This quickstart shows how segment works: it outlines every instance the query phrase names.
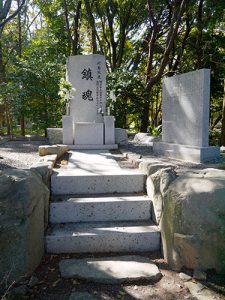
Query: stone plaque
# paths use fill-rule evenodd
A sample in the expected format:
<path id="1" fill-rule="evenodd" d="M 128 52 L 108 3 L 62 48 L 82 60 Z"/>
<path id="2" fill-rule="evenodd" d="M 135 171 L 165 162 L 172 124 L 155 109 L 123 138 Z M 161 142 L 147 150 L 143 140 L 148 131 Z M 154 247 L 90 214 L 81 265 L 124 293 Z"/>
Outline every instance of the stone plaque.
<path id="1" fill-rule="evenodd" d="M 103 114 L 105 114 L 106 104 L 106 66 L 105 59 L 103 55 L 94 54 L 92 55 L 82 55 L 70 56 L 67 60 L 67 79 L 72 85 L 75 90 L 74 95 L 70 102 L 70 106 L 69 113 L 73 118 L 75 123 L 80 122 L 94 122 L 99 123 L 103 122 Z"/>
<path id="2" fill-rule="evenodd" d="M 163 84 L 162 116 L 163 117 L 162 136 L 162 141 L 164 142 L 202 147 L 208 146 L 209 109 L 210 89 L 210 69 L 202 69 L 196 71 L 164 79 Z"/>

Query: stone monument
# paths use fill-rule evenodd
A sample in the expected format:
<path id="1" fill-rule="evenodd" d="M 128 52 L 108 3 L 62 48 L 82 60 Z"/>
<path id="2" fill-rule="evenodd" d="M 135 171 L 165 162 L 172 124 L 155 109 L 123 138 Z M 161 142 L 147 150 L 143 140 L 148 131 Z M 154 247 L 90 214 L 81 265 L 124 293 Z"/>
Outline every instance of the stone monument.
<path id="1" fill-rule="evenodd" d="M 219 159 L 220 151 L 218 147 L 209 147 L 208 143 L 209 139 L 209 118 L 210 96 L 210 69 L 203 69 L 164 79 L 163 83 L 162 98 L 162 142 L 157 142 L 153 143 L 153 151 L 158 154 L 164 155 L 168 157 L 199 163 L 214 161 Z"/>
<path id="2" fill-rule="evenodd" d="M 82 55 L 70 56 L 67 60 L 67 79 L 71 84 L 74 90 L 74 95 L 70 101 L 68 109 L 68 115 L 63 117 L 63 144 L 74 145 L 72 149 L 114 149 L 118 147 L 115 144 L 115 122 L 113 116 L 106 116 L 106 65 L 104 55 L 92 54 L 94 55 Z"/>

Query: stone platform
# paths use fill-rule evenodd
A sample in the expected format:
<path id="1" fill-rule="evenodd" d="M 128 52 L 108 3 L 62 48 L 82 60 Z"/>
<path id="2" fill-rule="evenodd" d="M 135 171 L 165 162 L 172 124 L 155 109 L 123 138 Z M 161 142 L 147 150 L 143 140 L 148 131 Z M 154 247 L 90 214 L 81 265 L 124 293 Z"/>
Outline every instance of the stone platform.
<path id="1" fill-rule="evenodd" d="M 84 151 L 71 151 L 71 156 L 66 170 L 55 172 L 52 177 L 52 194 L 92 194 L 115 193 L 132 193 L 143 192 L 146 176 L 142 172 L 137 169 L 126 169 L 121 168 L 114 158 L 114 157 L 109 151 L 91 150 Z"/>
<path id="2" fill-rule="evenodd" d="M 171 158 L 178 159 L 191 162 L 198 163 L 216 162 L 220 157 L 220 148 L 218 147 L 214 147 L 210 146 L 206 147 L 199 147 L 195 146 L 183 145 L 173 143 L 161 142 L 154 142 L 153 145 L 153 150 L 155 154 L 162 155 Z"/>

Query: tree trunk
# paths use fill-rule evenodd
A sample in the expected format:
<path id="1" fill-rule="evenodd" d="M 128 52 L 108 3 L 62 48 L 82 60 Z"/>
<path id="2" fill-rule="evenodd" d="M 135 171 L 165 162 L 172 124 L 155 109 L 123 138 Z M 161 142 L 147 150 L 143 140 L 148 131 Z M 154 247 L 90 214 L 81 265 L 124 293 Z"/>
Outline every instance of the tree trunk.
<path id="1" fill-rule="evenodd" d="M 85 5 L 88 18 L 89 23 L 91 28 L 92 46 L 92 50 L 93 54 L 97 53 L 97 42 L 96 40 L 97 34 L 96 30 L 94 17 L 93 17 L 90 4 L 90 0 L 85 0 Z"/>
<path id="2" fill-rule="evenodd" d="M 79 24 L 80 16 L 81 6 L 82 2 L 80 1 L 78 1 L 76 9 L 76 13 L 74 17 L 74 35 L 73 44 L 72 53 L 73 55 L 77 55 L 78 53 L 78 49 L 79 33 Z"/>
<path id="3" fill-rule="evenodd" d="M 17 18 L 18 16 L 18 57 L 21 58 L 22 56 L 22 31 L 21 18 L 21 14 L 19 11 Z M 23 99 L 21 99 L 21 108 L 20 117 L 21 135 L 24 136 L 25 136 L 25 119 L 23 111 Z M 17 3 L 19 9 L 20 4 L 20 0 L 17 0 Z"/>
<path id="4" fill-rule="evenodd" d="M 3 62 L 3 50 L 2 39 L 3 31 L 3 27 L 1 27 L 0 30 L 0 85 L 6 82 L 5 70 L 5 66 Z"/>
<path id="5" fill-rule="evenodd" d="M 149 121 L 149 109 L 150 105 L 149 102 L 146 102 L 143 106 L 143 108 L 141 118 L 141 126 L 140 131 L 142 132 L 146 132 L 148 131 Z"/>
<path id="6" fill-rule="evenodd" d="M 224 81 L 224 96 L 223 100 L 222 115 L 222 122 L 221 137 L 221 146 L 225 146 L 225 78 Z"/>

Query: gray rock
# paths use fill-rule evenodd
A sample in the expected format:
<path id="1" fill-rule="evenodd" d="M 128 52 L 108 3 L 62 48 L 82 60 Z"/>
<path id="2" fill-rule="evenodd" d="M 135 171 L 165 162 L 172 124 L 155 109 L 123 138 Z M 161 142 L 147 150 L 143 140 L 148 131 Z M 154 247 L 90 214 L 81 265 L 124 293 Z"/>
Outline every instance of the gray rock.
<path id="1" fill-rule="evenodd" d="M 189 281 L 193 278 L 192 277 L 182 272 L 180 274 L 179 272 L 179 276 L 183 281 L 187 282 L 185 281 Z"/>
<path id="2" fill-rule="evenodd" d="M 40 177 L 35 172 L 28 170 L 8 169 L 0 173 L 0 254 L 0 282 L 5 276 L 9 275 L 9 283 L 13 280 L 17 280 L 26 274 L 31 274 L 41 261 L 44 250 L 44 219 L 48 212 L 49 190 L 43 183 Z"/>
<path id="3" fill-rule="evenodd" d="M 161 170 L 160 175 L 160 191 L 162 196 L 164 196 L 169 187 L 169 186 L 177 177 L 177 176 L 176 172 L 175 172 L 173 167 L 168 167 L 168 168 Z"/>
<path id="4" fill-rule="evenodd" d="M 31 170 L 36 172 L 41 176 L 42 180 L 50 190 L 50 180 L 53 170 L 52 172 L 52 167 L 53 167 L 51 162 L 36 162 L 38 163 L 34 163 L 30 168 Z"/>
<path id="5" fill-rule="evenodd" d="M 198 300 L 211 300 L 215 299 L 218 300 L 220 299 L 220 295 L 216 294 L 215 292 L 211 291 L 201 284 L 199 283 L 189 282 L 185 282 L 185 286 L 187 287 L 194 298 Z"/>
<path id="6" fill-rule="evenodd" d="M 58 159 L 60 157 L 69 150 L 69 147 L 65 145 L 42 145 L 40 146 L 39 147 L 39 154 L 40 156 L 53 155 L 57 155 Z"/>
<path id="7" fill-rule="evenodd" d="M 84 279 L 88 281 L 95 282 L 111 284 L 116 284 L 128 281 L 135 281 L 144 279 L 151 281 L 156 281 L 161 278 L 161 274 L 157 266 L 153 263 L 147 258 L 139 256 L 122 256 L 118 257 L 91 258 L 79 259 L 72 259 L 62 260 L 59 264 L 60 272 L 62 277 L 67 278 L 75 278 Z"/>
<path id="8" fill-rule="evenodd" d="M 147 177 L 146 185 L 147 193 L 150 199 L 151 199 L 153 203 L 152 220 L 158 224 L 160 223 L 163 207 L 163 198 L 171 183 L 175 180 L 176 176 L 176 174 L 173 168 L 165 168 L 161 169 L 161 167 L 159 170 L 151 175 Z"/>
<path id="9" fill-rule="evenodd" d="M 91 294 L 87 292 L 74 292 L 70 295 L 69 300 L 96 300 L 99 298 L 97 298 Z"/>
<path id="10" fill-rule="evenodd" d="M 225 203 L 224 199 L 225 191 L 225 171 L 212 169 L 206 169 L 202 170 L 198 170 L 187 173 L 180 176 L 171 183 L 164 197 L 163 210 L 161 221 L 161 233 L 163 246 L 164 256 L 170 267 L 176 270 L 180 270 L 183 266 L 188 268 L 204 270 L 211 269 L 215 269 L 219 272 L 225 272 Z"/>
<path id="11" fill-rule="evenodd" d="M 153 136 L 148 133 L 144 133 L 141 132 L 137 133 L 134 137 L 133 142 L 136 143 L 146 144 L 158 141 L 160 140 L 160 137 Z"/>
<path id="12" fill-rule="evenodd" d="M 49 140 L 49 143 L 53 145 L 56 144 L 62 144 L 63 142 L 63 132 L 62 128 L 47 128 L 47 136 Z"/>
<path id="13" fill-rule="evenodd" d="M 28 284 L 29 287 L 32 287 L 38 284 L 39 280 L 36 276 L 31 276 L 31 277 Z"/>
<path id="14" fill-rule="evenodd" d="M 153 164 L 159 164 L 162 162 L 160 161 L 155 158 L 147 158 L 149 159 L 145 159 L 140 163 L 139 168 L 141 171 L 147 175 L 149 175 L 148 172 L 149 166 Z"/>
<path id="15" fill-rule="evenodd" d="M 203 271 L 198 269 L 195 269 L 193 274 L 193 278 L 197 279 L 198 280 L 206 280 L 207 279 L 207 275 L 206 272 Z"/>
<path id="16" fill-rule="evenodd" d="M 175 168 L 172 164 L 162 163 L 152 163 L 154 164 L 149 164 L 151 165 L 147 166 L 147 175 L 151 175 L 155 173 L 160 170 L 169 168 L 172 169 L 170 168 Z"/>
<path id="17" fill-rule="evenodd" d="M 128 137 L 126 129 L 119 128 L 115 128 L 115 143 L 119 145 L 126 145 L 128 142 Z"/>
<path id="18" fill-rule="evenodd" d="M 26 294 L 27 290 L 27 286 L 25 285 L 21 285 L 19 286 L 14 288 L 10 291 L 8 297 L 9 295 L 9 299 L 22 299 L 19 297 L 23 297 Z"/>

